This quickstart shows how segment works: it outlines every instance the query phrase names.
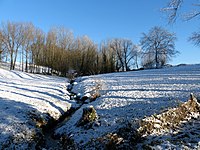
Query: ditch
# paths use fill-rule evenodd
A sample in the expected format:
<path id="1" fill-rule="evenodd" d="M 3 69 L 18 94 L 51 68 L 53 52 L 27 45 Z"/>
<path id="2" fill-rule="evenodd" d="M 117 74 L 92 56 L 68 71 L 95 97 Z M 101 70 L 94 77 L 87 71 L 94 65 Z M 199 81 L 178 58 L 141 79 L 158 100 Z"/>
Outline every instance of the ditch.
<path id="1" fill-rule="evenodd" d="M 59 150 L 66 149 L 66 143 L 66 139 L 64 139 L 65 141 L 64 140 L 63 142 L 63 137 L 55 136 L 54 134 L 56 129 L 57 129 L 63 125 L 67 123 L 67 122 L 70 118 L 85 102 L 83 102 L 87 99 L 86 97 L 82 97 L 82 98 L 77 96 L 77 93 L 72 92 L 72 89 L 75 81 L 73 79 L 68 86 L 67 89 L 70 94 L 70 100 L 76 100 L 76 101 L 79 105 L 79 106 L 75 108 L 73 107 L 71 108 L 66 112 L 57 120 L 50 121 L 46 126 L 42 127 L 42 131 L 43 135 L 42 139 L 39 142 L 37 146 L 37 149 L 44 150 Z M 69 140 L 68 138 L 67 140 Z"/>

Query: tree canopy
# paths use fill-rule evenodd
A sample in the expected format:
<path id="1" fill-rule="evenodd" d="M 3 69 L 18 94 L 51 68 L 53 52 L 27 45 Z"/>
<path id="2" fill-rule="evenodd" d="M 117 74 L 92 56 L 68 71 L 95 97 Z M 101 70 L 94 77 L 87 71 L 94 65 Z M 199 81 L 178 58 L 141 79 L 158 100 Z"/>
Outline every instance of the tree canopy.
<path id="1" fill-rule="evenodd" d="M 155 26 L 157 27 L 153 27 L 148 33 L 143 33 L 143 35 L 140 42 L 142 47 L 143 53 L 143 59 L 142 63 L 144 67 L 151 68 L 155 67 L 158 68 L 163 66 L 164 65 L 173 57 L 178 53 L 175 48 L 175 43 L 176 37 L 174 33 L 170 33 L 170 32 L 161 27 Z"/>

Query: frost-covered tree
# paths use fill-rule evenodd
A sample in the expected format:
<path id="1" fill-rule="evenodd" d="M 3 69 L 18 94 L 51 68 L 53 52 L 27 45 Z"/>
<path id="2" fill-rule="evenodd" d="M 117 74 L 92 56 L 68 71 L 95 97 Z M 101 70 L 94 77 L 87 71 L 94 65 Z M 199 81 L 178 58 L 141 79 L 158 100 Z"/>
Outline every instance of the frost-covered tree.
<path id="1" fill-rule="evenodd" d="M 197 17 L 200 17 L 200 1 L 198 0 L 187 0 L 189 1 L 183 0 L 170 0 L 165 8 L 162 9 L 163 11 L 167 13 L 168 18 L 168 22 L 170 23 L 174 23 L 178 17 L 182 18 L 184 20 L 190 20 Z M 189 41 L 193 42 L 195 46 L 200 46 L 200 31 L 196 31 L 198 32 L 193 32 L 191 36 L 189 37 Z M 186 6 L 188 6 L 187 7 L 183 7 Z M 190 9 L 188 10 L 187 8 L 188 8 Z"/>
<path id="2" fill-rule="evenodd" d="M 193 42 L 195 44 L 193 45 L 200 46 L 200 31 L 199 31 L 197 32 L 192 33 L 192 35 L 193 36 L 189 37 L 189 41 Z"/>
<path id="3" fill-rule="evenodd" d="M 183 19 L 184 20 L 190 20 L 192 19 L 200 16 L 200 1 L 198 0 L 169 0 L 168 4 L 167 5 L 167 6 L 162 9 L 167 14 L 168 18 L 168 22 L 170 23 L 174 23 L 179 17 Z M 189 8 L 190 10 L 186 9 Z M 183 7 L 186 6 L 188 7 Z"/>
<path id="4" fill-rule="evenodd" d="M 140 46 L 138 45 L 134 45 L 133 43 L 132 50 L 132 57 L 133 55 L 134 64 L 138 70 L 139 66 L 138 62 L 141 56 L 142 52 L 142 50 Z"/>
<path id="5" fill-rule="evenodd" d="M 140 41 L 141 47 L 143 51 L 143 66 L 146 66 L 146 64 L 148 64 L 147 66 L 154 67 L 158 68 L 161 67 L 166 64 L 167 61 L 169 60 L 179 52 L 175 50 L 175 43 L 176 37 L 174 33 L 170 33 L 170 32 L 166 30 L 161 27 L 157 27 L 157 26 L 150 29 L 150 30 L 147 34 L 145 33 L 141 34 L 143 35 Z"/>
<path id="6" fill-rule="evenodd" d="M 144 68 L 154 68 L 155 66 L 155 62 L 154 55 L 155 54 L 151 53 L 146 54 L 148 53 L 144 53 L 142 57 L 141 64 Z"/>

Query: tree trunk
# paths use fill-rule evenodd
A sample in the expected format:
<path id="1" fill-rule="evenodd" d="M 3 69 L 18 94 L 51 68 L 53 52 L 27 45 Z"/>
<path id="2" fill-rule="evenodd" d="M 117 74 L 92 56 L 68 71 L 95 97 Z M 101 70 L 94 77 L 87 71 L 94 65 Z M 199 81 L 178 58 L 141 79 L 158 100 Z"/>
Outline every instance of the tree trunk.
<path id="1" fill-rule="evenodd" d="M 24 53 L 22 49 L 22 73 L 24 70 Z"/>
<path id="2" fill-rule="evenodd" d="M 26 51 L 26 57 L 25 68 L 25 72 L 28 72 L 28 55 Z"/>
<path id="3" fill-rule="evenodd" d="M 16 61 L 17 57 L 18 50 L 16 50 L 14 61 L 13 66 L 13 70 L 15 70 Z"/>
<path id="4" fill-rule="evenodd" d="M 11 56 L 10 60 L 11 58 L 10 65 L 10 70 L 13 70 L 13 53 L 11 52 L 10 58 Z"/>
<path id="5" fill-rule="evenodd" d="M 137 70 L 139 68 L 138 64 L 138 60 L 137 55 L 135 61 L 136 66 Z"/>
<path id="6" fill-rule="evenodd" d="M 156 49 L 155 58 L 156 64 L 156 68 L 159 68 L 158 55 L 158 51 Z"/>

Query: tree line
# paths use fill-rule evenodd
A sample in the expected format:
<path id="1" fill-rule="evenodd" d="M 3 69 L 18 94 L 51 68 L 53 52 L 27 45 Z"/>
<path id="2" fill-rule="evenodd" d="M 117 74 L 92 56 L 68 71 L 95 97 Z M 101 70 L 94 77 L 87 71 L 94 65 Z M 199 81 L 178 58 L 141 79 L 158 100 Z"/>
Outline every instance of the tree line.
<path id="1" fill-rule="evenodd" d="M 146 68 L 158 68 L 163 66 L 168 63 L 169 60 L 178 53 L 175 48 L 175 42 L 176 38 L 175 34 L 168 31 L 161 27 L 154 27 L 150 29 L 148 33 L 143 33 L 139 44 L 135 44 L 132 40 L 124 38 L 116 38 L 105 40 L 98 44 L 91 40 L 88 36 L 74 37 L 73 33 L 68 29 L 64 27 L 55 27 L 50 29 L 47 33 L 36 27 L 31 23 L 13 22 L 7 21 L 9 22 L 2 22 L 0 28 L 0 61 L 10 62 L 10 70 L 14 70 L 17 62 L 21 62 L 21 70 L 27 72 L 30 70 L 35 73 L 40 66 L 45 66 L 50 74 L 54 72 L 65 77 L 70 70 L 75 70 L 80 75 L 90 75 L 94 74 L 115 72 L 122 71 L 128 71 L 134 68 L 139 68 L 139 66 Z"/>

